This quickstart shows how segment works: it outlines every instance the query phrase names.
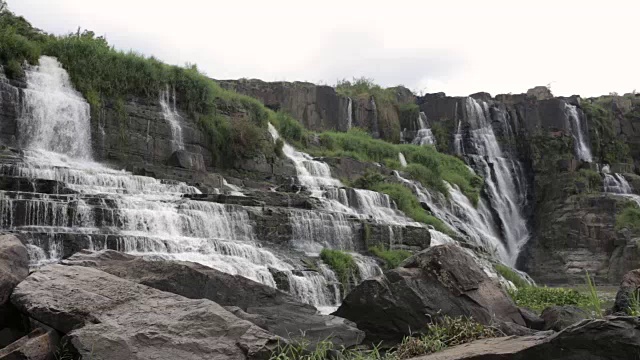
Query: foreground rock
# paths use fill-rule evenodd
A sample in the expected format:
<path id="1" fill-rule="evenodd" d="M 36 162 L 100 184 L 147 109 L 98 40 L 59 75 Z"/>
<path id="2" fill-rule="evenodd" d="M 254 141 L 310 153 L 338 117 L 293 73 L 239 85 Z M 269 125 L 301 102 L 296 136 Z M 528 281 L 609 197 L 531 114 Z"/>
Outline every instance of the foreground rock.
<path id="1" fill-rule="evenodd" d="M 7 302 L 15 286 L 29 275 L 28 258 L 27 250 L 18 238 L 12 235 L 0 235 L 0 307 Z"/>
<path id="2" fill-rule="evenodd" d="M 458 346 L 433 354 L 417 358 L 421 360 L 497 360 L 501 359 L 520 360 L 593 360 L 636 359 L 640 351 L 640 319 L 636 317 L 612 317 L 604 319 L 585 320 L 577 324 L 572 325 L 561 332 L 546 336 L 509 337 L 479 340 L 471 343 Z"/>
<path id="3" fill-rule="evenodd" d="M 462 248 L 452 243 L 427 249 L 406 260 L 399 268 L 385 272 L 384 276 L 365 281 L 350 293 L 335 314 L 353 321 L 366 332 L 368 341 L 399 341 L 405 336 L 422 332 L 429 323 L 444 315 L 455 317 L 462 316 L 472 317 L 482 324 L 495 325 L 501 322 L 511 322 L 524 327 L 525 323 L 519 311 L 510 298 L 495 281 L 489 278 L 471 256 Z"/>
<path id="4" fill-rule="evenodd" d="M 338 347 L 348 347 L 359 344 L 364 338 L 364 333 L 356 328 L 355 324 L 335 316 L 319 315 L 315 307 L 301 303 L 285 293 L 275 289 L 239 276 L 230 275 L 196 263 L 173 261 L 154 261 L 114 251 L 109 250 L 100 252 L 84 251 L 77 253 L 63 263 L 67 264 L 94 267 L 113 275 L 158 289 L 194 299 L 207 298 L 225 307 L 238 316 L 284 338 L 297 338 L 303 334 L 312 347 L 317 341 L 330 340 Z"/>
<path id="5" fill-rule="evenodd" d="M 210 300 L 193 300 L 177 295 L 161 291 L 123 279 L 92 268 L 74 266 L 52 265 L 44 267 L 32 274 L 15 288 L 11 301 L 21 311 L 33 318 L 67 335 L 71 343 L 80 355 L 93 360 L 130 359 L 245 359 L 266 358 L 279 341 L 277 337 L 244 320 L 238 318 Z"/>
<path id="6" fill-rule="evenodd" d="M 628 309 L 632 307 L 633 298 L 636 293 L 640 288 L 640 269 L 635 269 L 625 274 L 620 285 L 620 287 L 617 293 L 613 309 L 612 308 L 613 313 L 624 313 L 628 311 Z"/>
<path id="7" fill-rule="evenodd" d="M 49 332 L 41 328 L 38 328 L 15 342 L 0 350 L 0 360 L 47 360 L 54 359 L 54 354 L 56 350 L 57 335 L 52 332 Z"/>
<path id="8" fill-rule="evenodd" d="M 544 325 L 543 330 L 549 330 L 560 331 L 572 325 L 590 317 L 590 315 L 584 310 L 575 306 L 553 306 L 544 309 L 540 317 L 544 320 Z"/>

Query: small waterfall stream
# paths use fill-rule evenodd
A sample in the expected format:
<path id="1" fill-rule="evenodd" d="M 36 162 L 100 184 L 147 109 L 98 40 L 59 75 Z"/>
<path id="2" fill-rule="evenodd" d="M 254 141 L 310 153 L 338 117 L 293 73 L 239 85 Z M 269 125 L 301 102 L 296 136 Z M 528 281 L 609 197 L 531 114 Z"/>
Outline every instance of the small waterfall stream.
<path id="1" fill-rule="evenodd" d="M 176 102 L 176 95 L 175 88 L 171 88 L 167 85 L 165 90 L 161 92 L 159 103 L 161 107 L 163 116 L 164 118 L 170 126 L 172 135 L 171 144 L 172 142 L 172 150 L 183 150 L 184 148 L 182 129 L 180 122 L 181 117 L 177 109 Z"/>
<path id="2" fill-rule="evenodd" d="M 436 140 L 433 134 L 431 129 L 428 124 L 428 120 L 426 115 L 424 112 L 420 112 L 417 120 L 418 126 L 418 131 L 415 137 L 412 142 L 415 145 L 436 145 Z"/>
<path id="3" fill-rule="evenodd" d="M 585 162 L 592 162 L 593 160 L 592 154 L 587 133 L 586 125 L 582 124 L 581 117 L 576 106 L 568 104 L 565 104 L 565 113 L 570 122 L 572 135 L 574 139 L 574 143 L 576 155 L 577 158 Z"/>
<path id="4" fill-rule="evenodd" d="M 616 196 L 624 197 L 635 202 L 640 206 L 640 195 L 635 194 L 632 187 L 622 174 L 615 173 L 611 174 L 609 165 L 604 165 L 601 170 L 604 177 L 603 182 L 603 189 L 605 193 L 613 194 Z"/>

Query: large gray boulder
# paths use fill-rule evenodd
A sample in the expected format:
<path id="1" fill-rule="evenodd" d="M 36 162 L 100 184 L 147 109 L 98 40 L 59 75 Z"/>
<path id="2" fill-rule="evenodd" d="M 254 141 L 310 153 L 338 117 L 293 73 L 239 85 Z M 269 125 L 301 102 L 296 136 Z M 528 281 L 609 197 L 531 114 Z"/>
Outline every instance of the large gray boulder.
<path id="1" fill-rule="evenodd" d="M 0 235 L 0 306 L 4 305 L 8 300 L 15 286 L 29 275 L 29 262 L 27 250 L 18 238 L 12 235 Z"/>
<path id="2" fill-rule="evenodd" d="M 560 332 L 549 335 L 538 335 L 522 337 L 507 337 L 478 340 L 468 344 L 459 345 L 434 354 L 415 358 L 421 360 L 500 360 L 504 359 L 517 360 L 604 360 L 637 359 L 640 352 L 640 318 L 634 317 L 609 317 L 611 318 L 585 320 L 571 326 Z"/>
<path id="3" fill-rule="evenodd" d="M 590 318 L 590 314 L 581 308 L 574 306 L 568 305 L 566 306 L 554 306 L 546 308 L 542 311 L 541 317 L 544 321 L 544 325 L 543 330 L 549 330 L 560 331 L 582 320 Z"/>
<path id="4" fill-rule="evenodd" d="M 158 289 L 194 299 L 208 299 L 228 308 L 234 314 L 284 338 L 297 338 L 303 335 L 311 346 L 320 341 L 329 340 L 337 347 L 358 345 L 364 338 L 364 333 L 349 321 L 335 316 L 319 315 L 315 307 L 300 302 L 283 292 L 240 276 L 228 274 L 196 263 L 176 261 L 155 261 L 110 250 L 95 252 L 85 250 L 75 254 L 63 264 L 93 267 L 122 278 Z"/>
<path id="5" fill-rule="evenodd" d="M 472 317 L 477 321 L 483 324 L 497 325 L 502 322 L 511 322 L 524 327 L 525 323 L 517 307 L 496 281 L 488 277 L 472 256 L 454 243 L 430 248 L 415 255 L 403 262 L 399 268 L 385 272 L 384 276 L 364 281 L 349 294 L 335 314 L 353 321 L 367 334 L 367 340 L 378 341 L 399 341 L 405 336 L 422 332 L 433 321 L 444 315 L 455 317 L 462 316 Z"/>
<path id="6" fill-rule="evenodd" d="M 279 341 L 278 337 L 269 333 L 249 322 L 238 318 L 217 304 L 207 299 L 194 300 L 135 283 L 92 268 L 76 266 L 49 265 L 33 273 L 16 287 L 10 301 L 21 311 L 33 318 L 65 334 L 79 355 L 95 360 L 130 359 L 134 360 L 153 359 L 254 359 L 268 357 Z"/>
<path id="7" fill-rule="evenodd" d="M 640 291 L 640 269 L 632 270 L 625 274 L 621 282 L 620 287 L 617 293 L 614 305 L 612 311 L 614 313 L 625 313 L 632 306 L 633 298 L 637 291 Z"/>

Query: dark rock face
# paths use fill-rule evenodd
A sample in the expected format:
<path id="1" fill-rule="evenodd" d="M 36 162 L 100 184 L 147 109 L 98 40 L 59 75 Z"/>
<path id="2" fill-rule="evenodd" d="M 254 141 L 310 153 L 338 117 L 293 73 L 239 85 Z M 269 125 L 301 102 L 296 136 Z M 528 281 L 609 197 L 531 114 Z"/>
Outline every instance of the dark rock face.
<path id="1" fill-rule="evenodd" d="M 525 308 L 519 308 L 520 313 L 524 320 L 527 327 L 531 329 L 538 330 L 543 330 L 545 324 L 545 320 L 543 319 L 534 312 Z"/>
<path id="2" fill-rule="evenodd" d="M 553 306 L 543 310 L 541 317 L 544 321 L 544 325 L 543 330 L 549 330 L 560 331 L 574 324 L 590 317 L 590 315 L 584 310 L 574 306 Z"/>
<path id="3" fill-rule="evenodd" d="M 58 338 L 54 331 L 47 331 L 41 328 L 37 328 L 30 333 L 4 348 L 0 350 L 0 360 L 51 360 L 55 359 L 54 354 L 57 349 L 57 344 Z"/>
<path id="4" fill-rule="evenodd" d="M 209 299 L 225 307 L 232 306 L 241 311 L 235 313 L 240 317 L 250 321 L 270 332 L 285 338 L 296 338 L 305 333 L 305 338 L 313 343 L 324 340 L 331 340 L 334 345 L 348 347 L 359 344 L 365 335 L 348 321 L 334 316 L 319 315 L 313 306 L 298 302 L 289 295 L 280 291 L 242 277 L 227 274 L 196 263 L 184 262 L 153 261 L 113 251 L 108 250 L 100 252 L 83 251 L 74 255 L 64 262 L 64 264 L 93 267 L 119 277 L 138 283 L 193 299 Z"/>
<path id="5" fill-rule="evenodd" d="M 16 286 L 29 275 L 29 260 L 27 250 L 19 239 L 12 235 L 0 235 L 0 306 L 4 305 L 9 299 L 9 297 Z"/>
<path id="6" fill-rule="evenodd" d="M 585 320 L 553 335 L 540 335 L 521 337 L 506 337 L 481 340 L 447 349 L 441 352 L 417 358 L 421 360 L 497 360 L 501 359 L 522 360 L 536 360 L 540 359 L 561 360 L 602 360 L 635 359 L 640 351 L 640 319 L 629 317 L 612 317 L 612 318 Z"/>
<path id="7" fill-rule="evenodd" d="M 240 319 L 210 300 L 191 300 L 181 296 L 164 292 L 111 275 L 96 269 L 77 266 L 52 265 L 44 267 L 32 274 L 15 289 L 10 301 L 21 311 L 67 335 L 74 348 L 83 357 L 99 360 L 116 359 L 195 359 L 208 358 L 225 359 L 266 358 L 277 343 L 277 338 L 247 321 Z"/>
<path id="8" fill-rule="evenodd" d="M 617 293 L 613 309 L 612 308 L 613 313 L 624 313 L 632 306 L 633 296 L 637 296 L 637 292 L 639 291 L 640 287 L 640 269 L 636 269 L 625 274 L 620 285 L 620 287 Z"/>
<path id="9" fill-rule="evenodd" d="M 419 333 L 431 322 L 443 315 L 455 316 L 470 316 L 484 324 L 493 324 L 501 322 L 511 322 L 521 325 L 525 323 L 517 308 L 498 284 L 489 278 L 471 256 L 457 245 L 450 244 L 430 248 L 406 260 L 399 268 L 386 272 L 381 277 L 364 281 L 349 294 L 335 314 L 353 321 L 367 334 L 367 340 L 376 341 L 384 340 L 397 341 L 408 335 Z"/>

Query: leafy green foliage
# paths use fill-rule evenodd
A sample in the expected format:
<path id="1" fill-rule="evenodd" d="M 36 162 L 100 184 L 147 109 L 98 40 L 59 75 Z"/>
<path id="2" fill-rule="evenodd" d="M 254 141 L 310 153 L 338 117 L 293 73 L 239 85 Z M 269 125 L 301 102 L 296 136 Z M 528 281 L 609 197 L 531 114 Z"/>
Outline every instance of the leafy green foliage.
<path id="1" fill-rule="evenodd" d="M 396 103 L 396 97 L 392 89 L 385 89 L 374 83 L 372 79 L 363 77 L 359 78 L 354 78 L 350 81 L 345 79 L 337 82 L 336 87 L 336 92 L 344 96 L 354 98 L 365 98 L 374 97 L 377 104 Z"/>
<path id="2" fill-rule="evenodd" d="M 282 137 L 297 147 L 304 148 L 306 145 L 308 132 L 303 125 L 284 112 L 279 111 L 271 114 L 270 120 L 280 135 Z"/>
<path id="3" fill-rule="evenodd" d="M 494 264 L 495 270 L 503 277 L 507 280 L 513 283 L 518 289 L 527 287 L 532 286 L 516 272 L 508 266 L 501 264 Z"/>
<path id="4" fill-rule="evenodd" d="M 411 256 L 411 252 L 404 250 L 397 250 L 385 249 L 381 246 L 374 246 L 369 248 L 369 252 L 370 252 L 375 256 L 385 261 L 385 269 L 392 269 L 398 267 L 402 261 L 406 259 Z"/>
<path id="5" fill-rule="evenodd" d="M 576 290 L 572 289 L 559 288 L 539 287 L 528 286 L 516 289 L 517 290 L 509 290 L 509 294 L 518 306 L 528 308 L 533 310 L 540 311 L 550 306 L 574 305 L 583 308 L 589 308 L 590 304 L 590 299 Z"/>
<path id="6" fill-rule="evenodd" d="M 485 326 L 477 322 L 470 318 L 464 317 L 453 318 L 448 316 L 443 316 L 435 323 L 430 325 L 426 333 L 419 337 L 406 337 L 401 344 L 393 354 L 396 359 L 407 359 L 440 351 L 446 348 L 471 342 L 476 340 L 501 336 L 500 332 L 493 328 Z"/>
<path id="7" fill-rule="evenodd" d="M 397 360 L 391 355 L 382 355 L 378 346 L 374 346 L 372 350 L 344 349 L 336 349 L 333 343 L 329 340 L 325 340 L 318 343 L 313 349 L 309 349 L 309 341 L 303 338 L 298 340 L 290 340 L 288 344 L 284 345 L 280 344 L 272 353 L 269 360 L 324 360 L 331 359 L 354 360 Z"/>
<path id="8" fill-rule="evenodd" d="M 368 189 L 389 195 L 395 202 L 399 209 L 414 220 L 433 226 L 436 230 L 454 237 L 455 233 L 445 224 L 439 219 L 428 213 L 422 206 L 411 190 L 401 184 L 395 183 L 378 183 Z"/>
<path id="9" fill-rule="evenodd" d="M 449 147 L 451 136 L 453 132 L 453 122 L 444 120 L 442 121 L 431 124 L 431 129 L 435 139 L 436 139 L 436 148 L 439 152 L 446 153 L 450 150 Z"/>
<path id="10" fill-rule="evenodd" d="M 357 277 L 358 273 L 358 268 L 356 263 L 351 254 L 342 251 L 325 248 L 321 251 L 320 256 L 323 262 L 327 264 L 335 273 L 345 289 L 347 288 L 351 280 Z"/>
<path id="11" fill-rule="evenodd" d="M 640 316 L 640 290 L 637 289 L 631 293 L 629 298 L 630 302 L 630 306 L 626 309 L 626 313 L 630 316 Z"/>
<path id="12" fill-rule="evenodd" d="M 625 228 L 635 232 L 640 232 L 640 207 L 634 202 L 628 202 L 622 210 L 616 216 L 616 222 L 615 229 L 620 230 Z"/>
<path id="13" fill-rule="evenodd" d="M 472 173 L 461 159 L 440 153 L 432 147 L 426 146 L 392 144 L 382 140 L 374 139 L 367 133 L 359 129 L 354 128 L 347 132 L 325 132 L 320 135 L 320 147 L 308 147 L 308 151 L 318 156 L 348 156 L 363 161 L 385 163 L 399 169 L 398 153 L 402 151 L 409 164 L 407 170 L 418 176 L 416 180 L 423 181 L 423 185 L 446 194 L 447 190 L 443 180 L 459 186 L 461 190 L 472 202 L 477 203 L 483 183 L 482 178 Z"/>
<path id="14" fill-rule="evenodd" d="M 603 314 L 601 301 L 597 293 L 594 281 L 591 278 L 587 270 L 586 275 L 586 281 L 588 288 L 588 292 L 587 296 L 589 301 L 589 308 L 597 318 L 602 318 Z"/>
<path id="15" fill-rule="evenodd" d="M 603 101 L 597 102 L 582 101 L 581 107 L 587 118 L 590 124 L 589 128 L 592 148 L 595 154 L 598 154 L 602 162 L 606 163 L 627 162 L 631 162 L 629 146 L 623 140 L 619 139 L 615 131 L 614 123 L 615 117 L 613 111 L 613 99 L 609 98 Z"/>

